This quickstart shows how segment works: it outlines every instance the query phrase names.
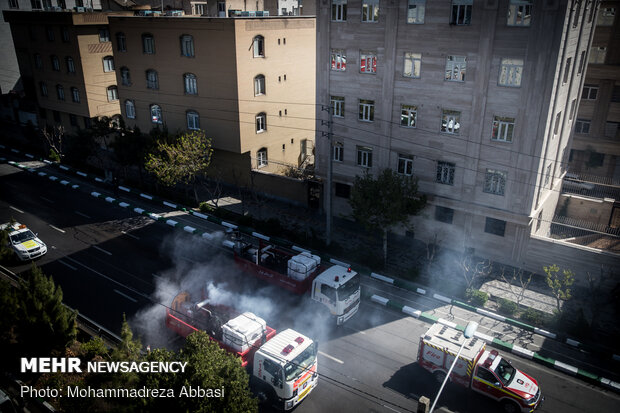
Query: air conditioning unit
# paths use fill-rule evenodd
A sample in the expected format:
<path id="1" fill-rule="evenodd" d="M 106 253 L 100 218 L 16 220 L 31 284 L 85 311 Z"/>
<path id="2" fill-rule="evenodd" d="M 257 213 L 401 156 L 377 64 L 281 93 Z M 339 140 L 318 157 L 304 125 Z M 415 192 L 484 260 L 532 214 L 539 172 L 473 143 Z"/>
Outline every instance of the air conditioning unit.
<path id="1" fill-rule="evenodd" d="M 76 12 L 80 13 L 84 13 L 85 11 L 85 7 L 76 7 Z"/>

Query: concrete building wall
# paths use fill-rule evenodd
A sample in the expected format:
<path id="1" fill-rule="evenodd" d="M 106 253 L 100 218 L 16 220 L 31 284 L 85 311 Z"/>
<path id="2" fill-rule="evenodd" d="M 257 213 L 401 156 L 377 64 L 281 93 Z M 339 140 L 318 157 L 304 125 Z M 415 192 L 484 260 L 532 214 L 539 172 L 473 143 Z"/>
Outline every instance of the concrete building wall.
<path id="1" fill-rule="evenodd" d="M 347 1 L 347 21 L 332 21 L 331 4 L 319 2 L 317 45 L 318 104 L 329 105 L 330 96 L 345 97 L 344 117 L 334 117 L 333 141 L 343 146 L 343 161 L 333 162 L 333 181 L 339 184 L 351 184 L 355 175 L 361 174 L 366 168 L 359 166 L 357 148 L 363 146 L 372 149 L 372 173 L 387 167 L 398 170 L 401 155 L 413 157 L 413 174 L 419 178 L 421 192 L 428 194 L 430 201 L 424 218 L 416 218 L 416 237 L 432 236 L 442 225 L 434 219 L 437 206 L 453 210 L 450 241 L 455 248 L 474 247 L 495 258 L 514 262 L 523 259 L 530 232 L 545 231 L 531 224 L 541 211 L 553 211 L 557 202 L 571 124 L 568 114 L 572 100 L 578 97 L 582 80 L 575 70 L 581 52 L 588 49 L 591 28 L 582 6 L 577 14 L 576 1 L 533 2 L 529 27 L 508 26 L 509 1 L 473 2 L 471 25 L 449 25 L 452 1 L 426 1 L 424 24 L 407 24 L 407 2 L 379 1 L 378 22 L 363 22 L 362 1 Z M 521 84 L 517 88 L 500 85 L 501 59 L 519 59 L 523 61 Z M 330 151 L 327 141 L 318 137 L 328 129 L 319 123 L 328 117 L 317 109 L 317 168 L 324 176 Z M 510 143 L 492 139 L 495 116 L 514 118 L 514 129 Z M 465 56 L 466 68 L 464 81 L 445 80 L 448 56 Z M 445 109 L 460 112 L 459 134 L 442 133 L 442 114 Z M 419 76 L 404 76 L 405 53 L 418 53 L 422 60 Z M 506 176 L 503 194 L 492 193 L 486 170 L 502 171 Z M 401 105 L 414 106 L 417 110 L 416 127 L 402 127 L 401 122 Z M 345 50 L 346 71 L 330 70 L 330 49 Z M 359 120 L 359 99 L 375 101 L 373 123 Z M 453 183 L 438 183 L 438 162 L 455 164 Z M 362 73 L 360 60 L 363 53 L 377 56 L 376 73 Z M 487 217 L 498 220 L 506 226 L 502 236 L 487 232 Z M 347 210 L 346 198 L 335 197 L 334 214 Z M 568 57 L 571 61 L 565 82 L 563 78 Z"/>

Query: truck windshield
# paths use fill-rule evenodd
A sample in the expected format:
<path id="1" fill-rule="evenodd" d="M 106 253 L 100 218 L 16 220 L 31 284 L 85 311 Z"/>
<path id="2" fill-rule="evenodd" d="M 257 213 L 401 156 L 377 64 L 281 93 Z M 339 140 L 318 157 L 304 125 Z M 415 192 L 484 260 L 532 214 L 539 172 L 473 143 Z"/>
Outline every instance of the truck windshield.
<path id="1" fill-rule="evenodd" d="M 356 275 L 351 278 L 342 285 L 337 289 L 337 294 L 338 300 L 344 300 L 348 298 L 358 290 L 360 285 L 360 276 Z"/>
<path id="2" fill-rule="evenodd" d="M 27 230 L 16 234 L 12 234 L 10 237 L 12 243 L 19 243 L 35 238 L 35 235 L 29 230 Z"/>
<path id="3" fill-rule="evenodd" d="M 511 365 L 504 359 L 502 358 L 498 364 L 494 371 L 498 377 L 499 377 L 505 387 L 511 381 L 516 372 L 515 368 Z"/>
<path id="4" fill-rule="evenodd" d="M 291 381 L 296 379 L 310 369 L 315 362 L 316 358 L 316 343 L 313 343 L 299 355 L 284 367 L 285 381 Z"/>

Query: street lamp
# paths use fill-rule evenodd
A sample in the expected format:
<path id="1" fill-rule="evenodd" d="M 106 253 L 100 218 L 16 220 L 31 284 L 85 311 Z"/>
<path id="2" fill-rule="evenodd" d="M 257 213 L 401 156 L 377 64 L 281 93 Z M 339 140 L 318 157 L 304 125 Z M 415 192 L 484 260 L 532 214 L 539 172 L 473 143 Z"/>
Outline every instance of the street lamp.
<path id="1" fill-rule="evenodd" d="M 446 375 L 434 401 L 432 405 L 429 413 L 432 413 L 438 400 L 445 385 L 448 380 L 453 369 L 465 345 L 470 338 L 474 336 L 475 331 L 477 330 L 478 324 L 477 322 L 470 321 L 467 325 L 463 334 L 465 338 L 459 349 L 456 356 L 453 361 L 451 366 Z"/>

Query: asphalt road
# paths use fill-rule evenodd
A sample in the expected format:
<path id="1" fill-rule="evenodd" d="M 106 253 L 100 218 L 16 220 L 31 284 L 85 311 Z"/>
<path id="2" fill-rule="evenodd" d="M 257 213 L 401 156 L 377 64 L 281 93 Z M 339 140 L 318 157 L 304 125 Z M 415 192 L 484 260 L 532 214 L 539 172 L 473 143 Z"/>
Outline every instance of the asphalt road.
<path id="1" fill-rule="evenodd" d="M 319 365 L 320 385 L 295 411 L 300 412 L 335 411 L 350 412 L 415 411 L 418 397 L 425 395 L 432 399 L 437 389 L 430 376 L 415 363 L 419 337 L 429 327 L 425 322 L 364 302 L 359 313 L 342 328 L 332 327 L 316 315 L 316 308 L 304 298 L 286 293 L 239 274 L 227 253 L 193 236 L 173 232 L 169 227 L 96 199 L 83 192 L 64 187 L 7 165 L 0 165 L 0 222 L 12 217 L 27 224 L 48 244 L 49 253 L 36 262 L 62 286 L 66 303 L 112 331 L 119 333 L 123 313 L 147 345 L 176 347 L 181 341 L 163 327 L 164 309 L 177 291 L 211 283 L 210 296 L 234 301 L 236 307 L 253 310 L 277 329 L 291 327 L 320 341 Z M 537 378 L 546 399 L 540 412 L 614 412 L 620 410 L 620 396 L 525 360 L 508 355 L 515 365 Z M 469 412 L 496 412 L 500 407 L 491 400 L 455 385 L 447 385 L 436 411 Z M 11 265 L 10 269 L 18 273 L 29 269 L 28 263 Z"/>

